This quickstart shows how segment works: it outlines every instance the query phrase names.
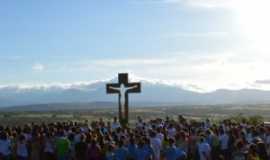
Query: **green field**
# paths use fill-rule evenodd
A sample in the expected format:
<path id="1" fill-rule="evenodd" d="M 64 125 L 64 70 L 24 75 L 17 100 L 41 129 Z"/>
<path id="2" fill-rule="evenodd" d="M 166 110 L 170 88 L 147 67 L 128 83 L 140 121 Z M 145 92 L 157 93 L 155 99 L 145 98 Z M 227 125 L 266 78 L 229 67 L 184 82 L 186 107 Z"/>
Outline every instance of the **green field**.
<path id="1" fill-rule="evenodd" d="M 236 106 L 229 105 L 225 106 L 192 106 L 158 107 L 130 107 L 130 121 L 131 123 L 135 121 L 137 116 L 141 116 L 143 118 L 147 120 L 155 118 L 164 118 L 167 116 L 174 118 L 178 118 L 178 115 L 182 115 L 190 119 L 202 120 L 208 118 L 215 121 L 225 119 L 233 116 L 237 116 L 242 115 L 247 117 L 254 116 L 260 116 L 264 118 L 264 121 L 270 121 L 270 105 L 262 105 L 240 106 Z M 97 108 L 74 110 L 76 109 L 71 110 L 37 111 L 0 111 L 0 125 L 21 125 L 34 122 L 35 123 L 48 123 L 60 121 L 86 121 L 84 120 L 92 121 L 99 120 L 99 118 L 103 118 L 105 121 L 112 120 L 113 117 L 118 115 L 118 111 L 117 108 L 108 108 Z"/>

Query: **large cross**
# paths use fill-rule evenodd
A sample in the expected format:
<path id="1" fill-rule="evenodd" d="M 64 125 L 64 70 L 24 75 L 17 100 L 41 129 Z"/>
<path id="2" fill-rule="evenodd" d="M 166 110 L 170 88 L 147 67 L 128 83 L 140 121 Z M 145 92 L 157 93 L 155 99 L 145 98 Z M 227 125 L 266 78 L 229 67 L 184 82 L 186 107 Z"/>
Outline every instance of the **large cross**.
<path id="1" fill-rule="evenodd" d="M 131 93 L 140 93 L 141 91 L 141 84 L 139 83 L 129 83 L 128 78 L 128 74 L 126 73 L 119 73 L 118 76 L 118 83 L 114 83 L 108 84 L 106 86 L 107 94 L 118 94 L 119 108 L 119 120 L 122 124 L 126 124 L 128 123 L 129 113 L 129 109 L 128 94 Z M 124 113 L 125 113 L 123 118 L 122 108 L 123 110 L 123 108 L 125 109 Z"/>

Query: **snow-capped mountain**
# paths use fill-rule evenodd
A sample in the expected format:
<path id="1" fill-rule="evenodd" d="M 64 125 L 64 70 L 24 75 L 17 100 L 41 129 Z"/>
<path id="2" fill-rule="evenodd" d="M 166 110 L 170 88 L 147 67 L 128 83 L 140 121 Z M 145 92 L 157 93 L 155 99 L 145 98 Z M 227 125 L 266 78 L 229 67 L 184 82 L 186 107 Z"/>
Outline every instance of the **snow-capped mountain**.
<path id="1" fill-rule="evenodd" d="M 217 90 L 212 92 L 202 93 L 189 90 L 175 84 L 170 84 L 160 81 L 151 81 L 143 79 L 132 79 L 132 81 L 140 81 L 142 84 L 142 93 L 138 94 L 130 94 L 130 101 L 131 105 L 142 104 L 175 104 L 205 105 L 222 104 L 254 104 L 258 103 L 262 104 L 266 103 L 270 103 L 270 91 L 265 91 L 252 89 L 232 90 Z M 37 104 L 64 103 L 76 103 L 99 102 L 117 102 L 117 95 L 106 95 L 105 84 L 109 82 L 116 82 L 117 78 L 112 80 L 91 82 L 87 83 L 82 83 L 59 85 L 61 84 L 33 86 L 5 86 L 0 88 L 0 107 Z"/>

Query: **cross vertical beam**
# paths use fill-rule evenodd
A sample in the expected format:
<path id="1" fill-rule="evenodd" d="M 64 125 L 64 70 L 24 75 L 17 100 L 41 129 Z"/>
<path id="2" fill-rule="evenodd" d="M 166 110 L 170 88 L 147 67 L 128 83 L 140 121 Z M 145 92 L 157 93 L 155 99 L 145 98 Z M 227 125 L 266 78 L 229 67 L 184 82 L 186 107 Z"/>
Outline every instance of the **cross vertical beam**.
<path id="1" fill-rule="evenodd" d="M 119 110 L 119 119 L 121 124 L 124 125 L 128 123 L 129 115 L 129 94 L 132 93 L 140 93 L 141 91 L 141 83 L 129 83 L 128 78 L 128 74 L 126 73 L 119 73 L 118 76 L 118 83 L 110 83 L 106 85 L 106 88 L 107 94 L 118 94 Z M 122 111 L 122 110 L 124 107 L 124 117 Z"/>

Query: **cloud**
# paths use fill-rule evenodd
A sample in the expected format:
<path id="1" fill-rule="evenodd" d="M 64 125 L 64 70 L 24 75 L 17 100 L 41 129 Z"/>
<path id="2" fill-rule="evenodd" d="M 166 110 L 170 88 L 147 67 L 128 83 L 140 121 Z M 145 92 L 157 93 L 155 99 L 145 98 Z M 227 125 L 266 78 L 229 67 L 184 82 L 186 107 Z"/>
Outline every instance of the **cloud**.
<path id="1" fill-rule="evenodd" d="M 154 59 L 150 58 L 140 58 L 134 59 L 128 58 L 130 59 L 110 59 L 96 60 L 92 62 L 92 63 L 96 65 L 107 66 L 114 67 L 126 66 L 130 66 L 134 65 L 134 66 L 138 65 L 138 68 L 141 65 L 160 65 L 169 64 L 167 63 L 175 60 L 172 58 L 163 58 L 165 59 L 157 58 Z"/>
<path id="2" fill-rule="evenodd" d="M 270 80 L 256 80 L 255 83 L 260 84 L 265 84 L 269 85 L 270 84 Z"/>
<path id="3" fill-rule="evenodd" d="M 181 33 L 177 33 L 169 35 L 166 37 L 173 38 L 225 38 L 229 36 L 231 34 L 227 32 L 189 32 L 191 33 L 187 32 L 179 32 Z"/>
<path id="4" fill-rule="evenodd" d="M 109 81 L 107 80 L 101 80 L 97 81 L 97 80 L 95 81 L 80 81 L 68 83 L 63 82 L 47 83 L 35 83 L 37 84 L 32 83 L 16 84 L 0 85 L 0 89 L 7 89 L 22 90 L 39 90 L 56 89 L 79 89 L 83 90 L 87 86 L 95 84 L 96 83 Z"/>
<path id="5" fill-rule="evenodd" d="M 233 7 L 234 2 L 238 0 L 235 0 L 209 0 L 187 0 L 183 1 L 190 5 L 192 6 L 196 6 L 210 8 L 229 8 Z M 180 1 L 182 0 L 178 0 Z"/>
<path id="6" fill-rule="evenodd" d="M 105 72 L 116 71 L 128 71 L 142 77 L 175 81 L 179 84 L 193 84 L 205 90 L 211 91 L 220 88 L 236 89 L 247 88 L 254 88 L 253 82 L 257 79 L 263 79 L 270 77 L 270 73 L 266 72 L 270 66 L 268 62 L 270 55 L 262 54 L 252 52 L 248 52 L 244 50 L 239 50 L 235 51 L 220 53 L 180 53 L 169 57 L 157 57 L 154 59 L 149 58 L 135 59 L 118 59 L 104 60 L 93 63 L 99 68 L 103 68 Z M 268 81 L 256 81 L 261 83 L 265 83 Z M 259 54 L 262 58 L 258 58 Z"/>
<path id="7" fill-rule="evenodd" d="M 45 70 L 45 66 L 43 64 L 37 63 L 32 66 L 32 70 L 37 71 L 39 71 L 40 72 Z"/>
<path id="8" fill-rule="evenodd" d="M 144 3 L 150 3 L 163 4 L 184 5 L 192 7 L 212 8 L 233 8 L 235 4 L 239 4 L 236 2 L 241 0 L 134 0 L 135 2 Z"/>
<path id="9" fill-rule="evenodd" d="M 224 63 L 228 60 L 227 54 L 217 55 L 213 55 L 198 53 L 189 54 L 185 53 L 176 53 L 170 56 L 165 56 L 168 54 L 163 54 L 164 56 L 158 56 L 154 58 L 150 57 L 136 58 L 124 58 L 112 59 L 86 60 L 80 62 L 67 65 L 64 68 L 62 67 L 60 72 L 64 72 L 69 71 L 70 73 L 95 74 L 107 75 L 113 77 L 115 73 L 122 72 L 127 72 L 132 73 L 140 77 L 144 77 L 147 79 L 158 79 L 168 81 L 172 81 L 178 84 L 193 84 L 199 86 L 203 83 L 211 83 L 218 77 L 222 74 L 221 70 L 225 70 L 222 72 L 227 72 L 225 68 L 222 68 Z M 209 84 L 205 84 L 200 88 L 206 88 L 210 86 Z M 60 68 L 59 66 L 54 68 Z"/>
<path id="10" fill-rule="evenodd" d="M 237 50 L 233 50 L 224 52 L 204 52 L 202 51 L 167 53 L 158 54 L 154 56 L 146 56 L 154 54 L 147 54 L 141 58 L 129 56 L 128 58 L 114 58 L 92 59 L 83 58 L 82 60 L 74 61 L 65 61 L 65 63 L 58 63 L 50 64 L 50 68 L 46 69 L 46 74 L 53 76 L 58 74 L 59 78 L 52 81 L 61 81 L 62 77 L 69 77 L 73 75 L 71 79 L 67 78 L 67 83 L 71 82 L 106 79 L 106 78 L 113 77 L 120 72 L 127 72 L 146 79 L 154 79 L 172 82 L 176 84 L 188 86 L 188 84 L 193 84 L 190 87 L 205 91 L 210 91 L 222 88 L 230 89 L 253 88 L 262 88 L 267 87 L 266 82 L 261 80 L 270 79 L 270 74 L 267 70 L 270 66 L 270 55 L 267 53 L 260 53 L 245 48 Z M 40 71 L 44 70 L 45 67 L 41 64 L 37 63 L 33 69 Z"/>

